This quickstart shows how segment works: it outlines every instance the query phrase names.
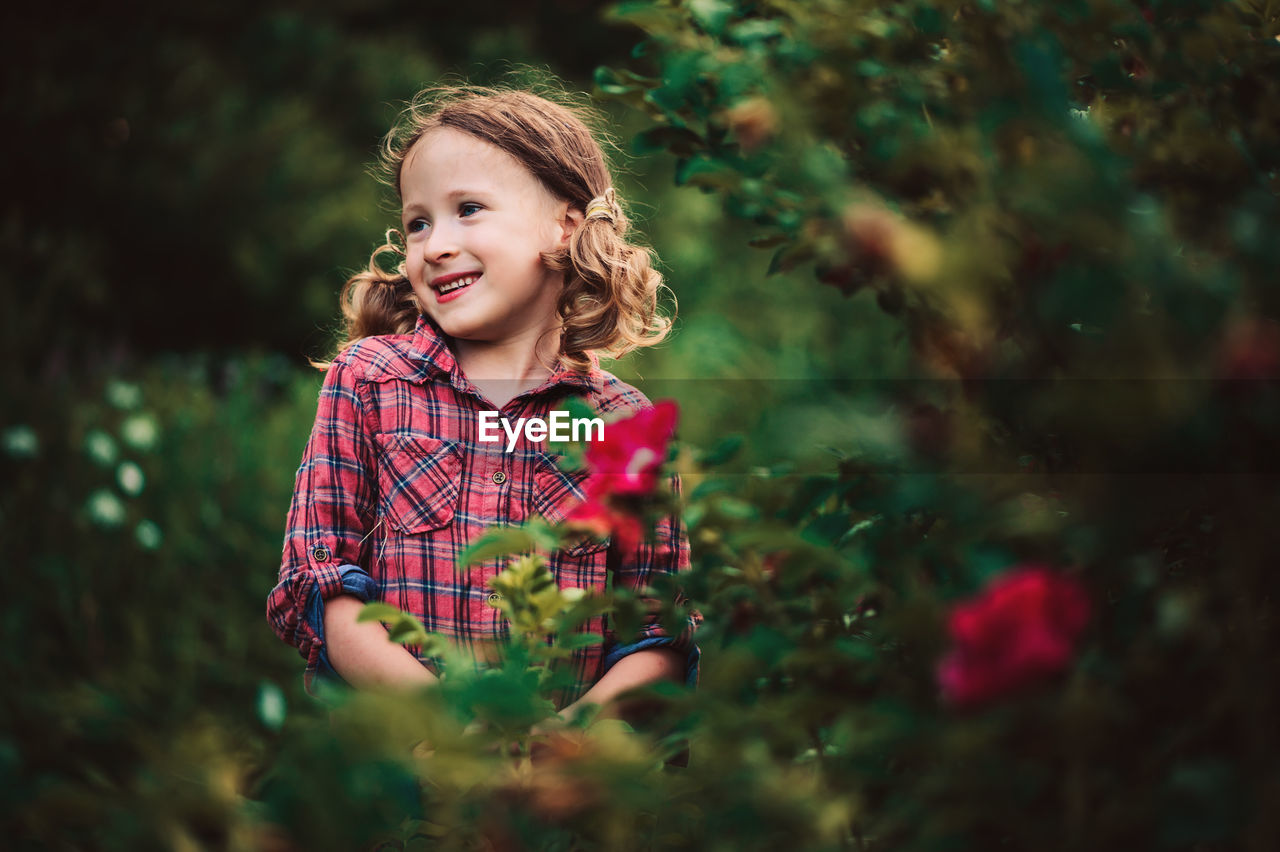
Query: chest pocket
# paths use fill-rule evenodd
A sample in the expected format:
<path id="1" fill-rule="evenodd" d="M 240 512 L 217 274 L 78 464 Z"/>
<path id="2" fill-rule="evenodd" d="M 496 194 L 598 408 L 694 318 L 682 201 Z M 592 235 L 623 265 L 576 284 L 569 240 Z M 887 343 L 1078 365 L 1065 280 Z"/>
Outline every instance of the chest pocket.
<path id="1" fill-rule="evenodd" d="M 375 436 L 381 451 L 379 478 L 381 508 L 389 524 L 400 532 L 412 534 L 441 528 L 451 522 L 458 502 L 462 468 L 462 460 L 456 444 L 427 436 L 386 433 Z"/>
<path id="2" fill-rule="evenodd" d="M 567 472 L 559 468 L 555 456 L 541 452 L 535 464 L 532 500 L 532 510 L 552 524 L 562 523 L 574 509 L 585 500 L 586 481 L 589 475 L 584 471 Z M 574 557 L 606 551 L 610 542 L 609 537 L 602 540 L 583 538 L 562 551 L 566 556 Z"/>

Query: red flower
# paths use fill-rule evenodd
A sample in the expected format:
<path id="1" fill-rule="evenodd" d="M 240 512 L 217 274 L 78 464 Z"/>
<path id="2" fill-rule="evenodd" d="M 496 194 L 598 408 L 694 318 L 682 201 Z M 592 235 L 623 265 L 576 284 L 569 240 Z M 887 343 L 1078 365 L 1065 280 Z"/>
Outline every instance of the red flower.
<path id="1" fill-rule="evenodd" d="M 603 440 L 589 444 L 584 455 L 590 474 L 586 484 L 586 499 L 570 513 L 567 519 L 571 525 L 600 536 L 613 535 L 624 549 L 633 548 L 640 543 L 644 531 L 637 511 L 654 491 L 667 451 L 667 446 L 674 433 L 678 411 L 675 402 L 663 401 L 630 417 L 606 425 Z"/>
<path id="2" fill-rule="evenodd" d="M 970 706 L 992 700 L 1065 669 L 1073 656 L 1075 641 L 1089 619 L 1089 600 L 1080 584 L 1041 565 L 1026 565 L 996 579 L 976 598 L 954 605 L 947 625 L 953 648 L 939 664 L 937 674 L 945 701 L 956 706 Z"/>
<path id="3" fill-rule="evenodd" d="M 605 426 L 603 440 L 589 443 L 585 453 L 585 460 L 592 474 L 592 485 L 598 497 L 606 494 L 629 495 L 647 495 L 654 490 L 662 464 L 665 460 L 667 445 L 674 433 L 678 412 L 677 405 L 671 401 L 663 401 L 626 419 L 611 422 Z"/>

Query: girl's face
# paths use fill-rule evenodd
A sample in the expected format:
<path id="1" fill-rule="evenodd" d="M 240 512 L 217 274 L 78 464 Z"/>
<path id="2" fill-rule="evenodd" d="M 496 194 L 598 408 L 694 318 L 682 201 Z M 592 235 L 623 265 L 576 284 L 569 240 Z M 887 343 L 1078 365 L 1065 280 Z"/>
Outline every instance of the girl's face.
<path id="1" fill-rule="evenodd" d="M 406 238 L 405 270 L 422 309 L 451 337 L 477 342 L 504 343 L 537 337 L 558 324 L 554 305 L 563 286 L 563 273 L 552 272 L 542 263 L 539 253 L 563 248 L 582 215 L 557 199 L 518 160 L 499 148 L 462 131 L 440 126 L 429 131 L 411 148 L 401 171 L 402 222 Z"/>

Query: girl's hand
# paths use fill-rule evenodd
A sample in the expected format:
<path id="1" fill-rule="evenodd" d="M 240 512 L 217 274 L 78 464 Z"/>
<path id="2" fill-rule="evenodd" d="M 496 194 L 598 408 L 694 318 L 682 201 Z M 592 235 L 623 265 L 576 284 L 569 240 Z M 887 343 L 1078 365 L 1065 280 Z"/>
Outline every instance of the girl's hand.
<path id="1" fill-rule="evenodd" d="M 578 750 L 585 737 L 585 731 L 571 726 L 579 711 L 571 704 L 558 714 L 539 723 L 531 728 L 530 757 L 535 760 L 549 755 Z"/>
<path id="2" fill-rule="evenodd" d="M 546 719 L 538 723 L 531 728 L 531 734 L 536 737 L 543 736 L 549 736 L 562 731 L 568 726 L 569 720 L 562 711 L 561 713 Z"/>

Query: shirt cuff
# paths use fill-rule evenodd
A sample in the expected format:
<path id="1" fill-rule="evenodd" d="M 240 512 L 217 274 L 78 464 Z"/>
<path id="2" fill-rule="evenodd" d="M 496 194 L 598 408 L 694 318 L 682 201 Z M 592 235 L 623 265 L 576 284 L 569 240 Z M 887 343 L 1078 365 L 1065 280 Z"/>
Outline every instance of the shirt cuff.
<path id="1" fill-rule="evenodd" d="M 604 671 L 605 673 L 624 657 L 642 650 L 653 648 L 671 646 L 676 643 L 677 637 L 664 637 L 645 638 L 633 643 L 618 645 L 608 652 L 604 661 Z M 689 648 L 686 660 L 685 685 L 691 688 L 697 685 L 699 673 L 700 649 L 696 644 L 692 644 Z"/>
<path id="2" fill-rule="evenodd" d="M 328 686 L 348 686 L 347 682 L 333 669 L 328 656 L 324 630 L 324 600 L 317 583 L 311 591 L 303 618 L 317 638 L 319 645 L 318 663 L 312 678 L 304 679 L 307 692 L 316 697 L 321 697 L 313 681 L 318 681 Z M 367 604 L 377 594 L 377 584 L 368 573 L 358 566 L 346 563 L 338 568 L 341 576 L 341 589 L 335 594 L 350 594 Z"/>

